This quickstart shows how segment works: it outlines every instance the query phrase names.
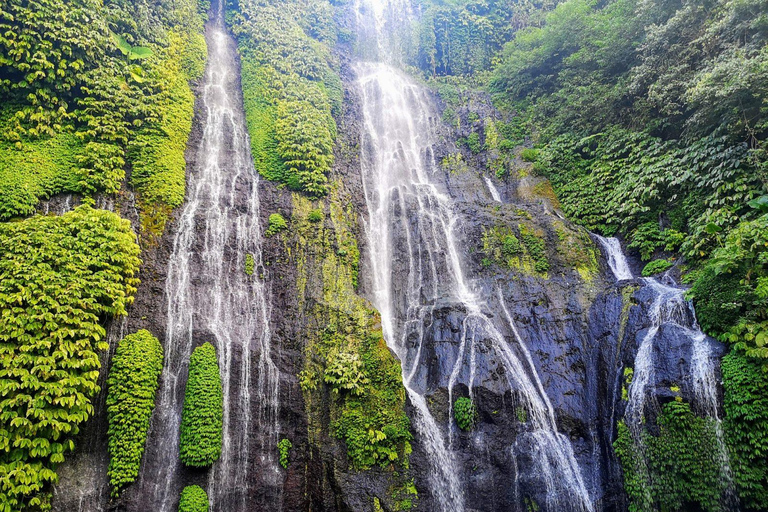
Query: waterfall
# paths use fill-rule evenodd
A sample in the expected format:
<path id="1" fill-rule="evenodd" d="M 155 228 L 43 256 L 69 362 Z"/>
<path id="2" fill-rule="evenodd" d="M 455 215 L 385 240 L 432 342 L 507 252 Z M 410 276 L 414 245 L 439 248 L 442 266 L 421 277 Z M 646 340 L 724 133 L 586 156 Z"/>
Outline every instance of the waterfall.
<path id="1" fill-rule="evenodd" d="M 488 176 L 483 176 L 486 184 L 494 201 L 501 203 L 502 201 L 499 191 Z"/>
<path id="2" fill-rule="evenodd" d="M 431 491 L 441 511 L 461 512 L 465 507 L 464 486 L 452 449 L 454 428 L 452 422 L 453 390 L 468 358 L 470 373 L 468 388 L 472 394 L 477 347 L 485 340 L 490 340 L 511 389 L 515 390 L 530 418 L 520 436 L 539 465 L 537 476 L 547 489 L 547 510 L 567 510 L 590 511 L 593 507 L 569 440 L 557 432 L 554 413 L 525 346 L 519 336 L 514 351 L 487 311 L 487 305 L 474 291 L 465 275 L 456 233 L 460 218 L 453 211 L 451 197 L 441 189 L 436 174 L 438 168 L 433 151 L 436 144 L 439 118 L 426 91 L 389 64 L 364 62 L 356 65 L 363 106 L 363 132 L 361 144 L 361 170 L 368 215 L 367 231 L 374 303 L 381 313 L 385 339 L 402 363 L 404 385 L 415 410 L 414 424 L 429 460 Z M 425 346 L 436 308 L 448 306 L 464 313 L 457 359 L 452 362 L 448 385 L 448 423 L 445 436 L 428 408 L 425 396 L 428 391 L 416 376 L 424 363 Z M 384 37 L 386 28 L 398 11 L 396 4 L 369 2 L 357 6 L 361 36 L 374 33 L 379 60 L 395 62 Z M 517 445 L 509 447 L 510 458 L 514 461 L 516 451 L 523 447 Z M 373 19 L 361 19 L 366 12 Z M 395 273 L 404 276 L 401 280 L 394 278 Z M 528 356 L 521 359 L 520 351 Z M 511 328 L 516 329 L 509 316 Z"/>
<path id="3" fill-rule="evenodd" d="M 690 373 L 694 397 L 699 410 L 714 421 L 717 444 L 717 455 L 727 499 L 730 503 L 735 499 L 733 492 L 733 475 L 726 446 L 724 442 L 718 401 L 717 360 L 705 335 L 698 325 L 692 303 L 685 299 L 685 291 L 677 287 L 671 278 L 664 276 L 670 282 L 666 285 L 654 278 L 643 278 L 640 283 L 653 291 L 653 300 L 649 309 L 650 326 L 641 340 L 634 362 L 632 381 L 628 390 L 628 400 L 625 417 L 634 442 L 643 454 L 642 432 L 645 425 L 645 413 L 649 387 L 655 386 L 654 358 L 654 341 L 661 328 L 666 325 L 676 326 L 690 342 L 692 353 L 690 364 Z M 617 239 L 594 235 L 604 248 L 609 265 L 616 279 L 620 281 L 633 278 L 626 258 Z M 648 469 L 643 459 L 638 470 L 647 476 Z M 646 495 L 648 503 L 652 499 Z"/>
<path id="4" fill-rule="evenodd" d="M 179 427 L 189 356 L 196 345 L 208 340 L 216 346 L 220 368 L 224 397 L 223 447 L 221 457 L 209 472 L 207 490 L 213 511 L 245 511 L 253 482 L 260 479 L 265 485 L 279 485 L 279 473 L 275 454 L 278 434 L 278 370 L 272 358 L 267 293 L 258 275 L 261 265 L 258 178 L 253 166 L 243 110 L 235 43 L 224 27 L 224 0 L 214 2 L 212 16 L 206 27 L 209 56 L 201 97 L 203 133 L 189 175 L 186 201 L 178 221 L 166 278 L 167 321 L 165 337 L 165 359 L 158 402 L 150 434 L 154 455 L 145 465 L 142 477 L 142 488 L 154 511 L 174 511 L 181 488 L 179 453 Z M 248 254 L 255 259 L 256 275 L 245 275 L 245 261 Z M 260 455 L 257 468 L 249 468 L 249 455 L 254 451 Z"/>
<path id="5" fill-rule="evenodd" d="M 616 279 L 620 281 L 633 279 L 633 275 L 631 271 L 627 260 L 622 250 L 620 242 L 616 237 L 606 238 L 596 234 L 593 235 L 603 247 L 606 253 L 609 266 Z"/>

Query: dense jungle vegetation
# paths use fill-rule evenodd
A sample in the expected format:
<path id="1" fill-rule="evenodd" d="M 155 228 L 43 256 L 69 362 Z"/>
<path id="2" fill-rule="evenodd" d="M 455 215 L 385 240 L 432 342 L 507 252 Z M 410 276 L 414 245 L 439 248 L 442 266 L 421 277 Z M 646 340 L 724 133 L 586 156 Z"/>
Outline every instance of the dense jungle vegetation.
<path id="1" fill-rule="evenodd" d="M 473 154 L 485 154 L 486 173 L 513 180 L 529 170 L 550 179 L 565 214 L 593 231 L 621 237 L 652 275 L 675 266 L 689 285 L 701 326 L 730 347 L 722 365 L 724 392 L 723 434 L 731 461 L 736 492 L 745 510 L 768 510 L 768 54 L 768 0 L 412 0 L 420 21 L 403 31 L 407 64 L 444 98 L 443 120 L 472 130 L 460 145 Z M 80 427 L 92 414 L 108 319 L 124 315 L 136 290 L 141 248 L 150 248 L 185 195 L 185 151 L 193 122 L 193 85 L 203 77 L 206 53 L 203 25 L 210 4 L 204 0 L 1 0 L 0 11 L 0 511 L 48 509 L 57 467 L 74 448 Z M 325 261 L 327 304 L 311 306 L 329 325 L 307 336 L 308 363 L 299 376 L 308 409 L 330 391 L 330 427 L 357 469 L 397 464 L 406 477 L 411 439 L 398 363 L 383 344 L 374 313 L 356 294 L 360 253 L 353 232 L 354 218 L 331 176 L 342 110 L 342 49 L 355 44 L 342 14 L 346 0 L 228 0 L 228 21 L 240 51 L 243 94 L 255 168 L 262 176 L 296 191 L 293 219 L 271 211 L 266 237 L 294 235 L 306 286 L 307 251 L 339 246 Z M 615 450 L 622 464 L 631 510 L 681 510 L 691 502 L 705 510 L 720 510 L 716 469 L 703 454 L 717 433 L 689 404 L 676 400 L 665 404 L 648 439 L 652 484 L 632 472 L 632 448 L 625 425 L 620 425 Z M 162 350 L 154 334 L 141 330 L 119 342 L 108 384 L 112 492 L 116 495 L 137 477 L 162 362 Z M 193 374 L 186 397 L 182 457 L 189 466 L 210 466 L 221 451 L 221 386 L 214 348 L 207 344 L 193 355 Z M 529 253 L 540 278 L 549 268 L 540 239 L 521 233 L 487 238 L 501 258 Z M 139 234 L 117 214 L 92 208 L 100 197 L 128 200 L 134 192 L 140 217 Z M 41 201 L 60 193 L 74 193 L 82 205 L 63 215 L 33 215 Z M 208 510 L 208 498 L 201 487 L 189 486 L 182 495 L 180 510 Z M 458 115 L 477 91 L 489 94 L 495 113 Z M 459 425 L 469 431 L 477 419 L 473 404 L 456 401 Z M 413 482 L 403 486 L 402 509 L 411 508 Z M 280 443 L 280 457 L 288 467 L 290 442 Z M 309 416 L 316 443 L 322 418 Z M 252 255 L 244 273 L 254 275 Z"/>

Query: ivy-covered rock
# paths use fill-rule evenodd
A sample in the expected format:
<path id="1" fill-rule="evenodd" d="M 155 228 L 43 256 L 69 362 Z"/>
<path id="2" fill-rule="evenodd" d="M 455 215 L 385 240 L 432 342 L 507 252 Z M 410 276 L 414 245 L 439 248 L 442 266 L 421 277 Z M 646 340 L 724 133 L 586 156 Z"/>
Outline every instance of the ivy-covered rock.
<path id="1" fill-rule="evenodd" d="M 184 488 L 181 493 L 178 511 L 181 512 L 208 512 L 209 508 L 209 502 L 207 494 L 200 486 L 192 485 Z"/>
<path id="2" fill-rule="evenodd" d="M 0 510 L 17 510 L 27 507 L 43 507 L 47 499 L 44 493 L 46 486 L 56 480 L 55 468 L 74 447 L 73 437 L 78 433 L 80 425 L 94 413 L 90 399 L 100 390 L 97 382 L 100 366 L 98 352 L 107 349 L 103 319 L 126 314 L 126 307 L 132 302 L 138 281 L 134 276 L 140 266 L 139 250 L 129 222 L 110 212 L 82 206 L 61 216 L 36 216 L 20 222 L 0 223 Z"/>
<path id="3" fill-rule="evenodd" d="M 108 430 L 108 447 L 110 458 L 108 473 L 113 490 L 112 495 L 117 496 L 125 485 L 132 483 L 138 476 L 158 386 L 158 380 L 163 368 L 163 351 L 158 339 L 145 329 L 124 337 L 119 343 L 112 359 L 112 365 L 107 382 L 108 392 L 106 401 L 109 425 Z"/>
<path id="4" fill-rule="evenodd" d="M 186 385 L 180 430 L 180 459 L 186 466 L 203 467 L 209 466 L 219 459 L 222 447 L 223 409 L 223 394 L 220 374 L 215 348 L 209 343 L 205 343 L 194 350 L 190 358 L 188 380 Z"/>

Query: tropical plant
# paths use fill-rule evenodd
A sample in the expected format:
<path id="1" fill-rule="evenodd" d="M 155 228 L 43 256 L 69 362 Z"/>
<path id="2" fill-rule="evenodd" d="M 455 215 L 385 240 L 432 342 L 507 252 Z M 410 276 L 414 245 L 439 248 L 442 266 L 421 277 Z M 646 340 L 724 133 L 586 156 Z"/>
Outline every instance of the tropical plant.
<path id="1" fill-rule="evenodd" d="M 108 475 L 113 488 L 112 495 L 117 497 L 124 486 L 133 482 L 138 475 L 148 432 L 150 419 L 154 406 L 159 377 L 163 367 L 163 350 L 158 340 L 148 330 L 141 330 L 124 338 L 118 344 L 107 381 L 108 392 L 106 401 L 108 420 L 108 449 L 110 457 Z"/>
<path id="2" fill-rule="evenodd" d="M 477 421 L 477 411 L 471 398 L 461 397 L 454 402 L 453 408 L 454 412 L 454 417 L 460 429 L 467 431 L 471 430 L 475 425 Z"/>
<path id="3" fill-rule="evenodd" d="M 184 488 L 181 493 L 178 512 L 209 512 L 209 500 L 207 494 L 204 489 L 196 485 L 192 485 Z"/>
<path id="4" fill-rule="evenodd" d="M 189 364 L 189 374 L 185 391 L 180 430 L 180 459 L 186 466 L 201 467 L 211 466 L 219 457 L 222 449 L 223 407 L 223 394 L 220 374 L 215 348 L 209 343 L 204 343 L 193 351 Z"/>

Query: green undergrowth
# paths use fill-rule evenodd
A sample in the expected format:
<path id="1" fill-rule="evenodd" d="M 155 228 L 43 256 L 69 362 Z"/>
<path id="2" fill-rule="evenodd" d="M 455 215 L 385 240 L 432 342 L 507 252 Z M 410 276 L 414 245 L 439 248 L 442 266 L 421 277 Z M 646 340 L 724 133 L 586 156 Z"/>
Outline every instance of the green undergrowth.
<path id="1" fill-rule="evenodd" d="M 723 423 L 724 438 L 729 450 L 730 462 L 741 503 L 748 510 L 765 510 L 768 499 L 768 374 L 765 370 L 763 360 L 747 357 L 742 351 L 732 350 L 722 361 L 723 388 L 724 392 L 723 401 L 725 416 Z"/>
<path id="2" fill-rule="evenodd" d="M 207 494 L 205 490 L 199 486 L 195 485 L 191 485 L 184 488 L 181 493 L 178 512 L 209 512 L 209 502 Z"/>
<path id="3" fill-rule="evenodd" d="M 110 212 L 82 206 L 61 216 L 35 216 L 23 221 L 0 223 L 0 510 L 46 508 L 50 495 L 49 486 L 56 481 L 56 467 L 74 447 L 73 440 L 81 424 L 93 414 L 91 399 L 99 390 L 97 383 L 100 368 L 99 353 L 107 348 L 103 323 L 105 319 L 126 314 L 126 308 L 132 301 L 139 280 L 134 277 L 139 267 L 139 250 L 129 223 Z"/>
<path id="4" fill-rule="evenodd" d="M 332 6 L 325 0 L 312 0 L 306 4 L 293 0 L 286 2 L 269 0 L 256 6 L 239 1 L 239 11 L 230 11 L 229 23 L 237 39 L 241 60 L 241 75 L 247 123 L 250 135 L 252 153 L 256 169 L 268 179 L 282 183 L 290 188 L 318 197 L 327 194 L 327 175 L 334 161 L 333 150 L 337 127 L 332 114 L 340 112 L 342 88 L 337 64 L 330 51 L 336 36 L 332 18 Z"/>
<path id="5" fill-rule="evenodd" d="M 208 467 L 218 460 L 222 450 L 223 408 L 223 395 L 221 377 L 215 348 L 209 343 L 205 343 L 195 349 L 190 357 L 188 378 L 185 393 L 181 419 L 179 448 L 181 462 L 188 466 L 197 467 Z"/>
<path id="6" fill-rule="evenodd" d="M 475 425 L 477 421 L 477 416 L 478 416 L 476 408 L 471 398 L 464 397 L 460 397 L 453 403 L 454 418 L 460 429 L 467 431 L 471 430 Z"/>
<path id="7" fill-rule="evenodd" d="M 324 432 L 329 432 L 344 444 L 351 468 L 365 470 L 376 466 L 402 470 L 408 468 L 411 448 L 410 422 L 405 413 L 405 389 L 402 384 L 400 364 L 389 350 L 383 338 L 379 316 L 372 306 L 355 293 L 359 261 L 359 252 L 353 230 L 356 226 L 356 215 L 339 182 L 333 182 L 329 188 L 329 198 L 324 207 L 326 215 L 320 222 L 309 221 L 309 213 L 319 205 L 297 194 L 293 196 L 292 230 L 295 235 L 290 250 L 295 255 L 297 266 L 297 291 L 300 306 L 317 326 L 306 332 L 305 364 L 299 378 L 309 420 L 310 443 L 321 444 Z M 329 425 L 324 425 L 324 410 L 328 411 Z"/>
<path id="8" fill-rule="evenodd" d="M 184 152 L 191 127 L 194 100 L 188 82 L 201 77 L 206 53 L 202 31 L 208 2 L 181 0 L 172 3 L 152 0 L 141 6 L 126 0 L 9 0 L 0 12 L 0 96 L 5 100 L 0 111 L 0 219 L 29 215 L 39 200 L 60 192 L 73 192 L 86 196 L 86 200 L 96 193 L 115 194 L 122 188 L 127 169 L 132 169 L 130 184 L 138 191 L 143 223 L 148 230 L 161 233 L 167 213 L 183 201 L 185 171 Z"/>
<path id="9" fill-rule="evenodd" d="M 122 488 L 135 481 L 138 476 L 158 386 L 158 380 L 163 367 L 163 351 L 159 341 L 148 330 L 142 330 L 124 337 L 118 344 L 107 381 L 108 392 L 106 401 L 108 420 L 108 449 L 110 457 L 108 472 L 113 496 L 118 496 Z"/>
<path id="10" fill-rule="evenodd" d="M 651 512 L 656 510 L 683 511 L 698 507 L 707 512 L 721 511 L 720 498 L 724 490 L 719 466 L 716 428 L 713 420 L 695 415 L 690 406 L 678 396 L 676 400 L 664 404 L 656 421 L 654 434 L 644 429 L 640 446 L 633 440 L 628 426 L 622 420 L 618 426 L 618 436 L 613 445 L 624 474 L 624 487 L 630 499 L 629 508 L 630 512 Z"/>

